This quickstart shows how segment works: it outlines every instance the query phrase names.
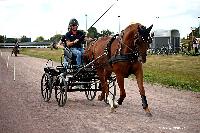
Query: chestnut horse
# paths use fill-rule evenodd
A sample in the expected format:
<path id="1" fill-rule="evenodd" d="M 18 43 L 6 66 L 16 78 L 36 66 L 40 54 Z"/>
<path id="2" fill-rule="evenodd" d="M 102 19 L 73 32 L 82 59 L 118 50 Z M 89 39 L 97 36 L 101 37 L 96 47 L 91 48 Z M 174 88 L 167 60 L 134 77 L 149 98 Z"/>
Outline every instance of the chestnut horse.
<path id="1" fill-rule="evenodd" d="M 111 110 L 112 110 L 122 104 L 123 101 L 126 96 L 126 93 L 124 87 L 124 78 L 127 78 L 130 74 L 134 74 L 136 77 L 139 90 L 141 96 L 143 109 L 146 111 L 147 115 L 151 116 L 150 110 L 149 110 L 143 84 L 143 74 L 142 63 L 146 62 L 147 51 L 152 40 L 150 36 L 150 32 L 153 26 L 152 24 L 149 28 L 147 28 L 139 23 L 135 23 L 137 24 L 132 24 L 125 28 L 119 35 L 103 37 L 94 42 L 87 47 L 84 54 L 84 60 L 87 64 L 90 61 L 95 60 L 94 64 L 102 86 L 102 93 L 98 96 L 98 100 L 103 100 L 106 96 L 111 106 Z M 117 102 L 112 102 L 109 94 L 109 90 L 107 80 L 111 75 L 113 71 L 116 74 L 117 82 L 120 89 L 120 97 Z"/>

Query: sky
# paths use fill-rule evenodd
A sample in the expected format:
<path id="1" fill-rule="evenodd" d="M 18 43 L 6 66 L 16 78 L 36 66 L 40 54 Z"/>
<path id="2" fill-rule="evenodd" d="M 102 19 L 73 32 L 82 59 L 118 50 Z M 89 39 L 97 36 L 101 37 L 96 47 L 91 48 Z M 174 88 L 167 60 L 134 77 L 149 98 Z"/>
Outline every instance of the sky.
<path id="1" fill-rule="evenodd" d="M 76 18 L 79 22 L 79 29 L 84 30 L 92 25 L 111 5 L 113 5 L 111 9 L 94 25 L 98 32 L 108 29 L 113 32 L 116 33 L 126 28 L 129 24 L 137 22 L 142 24 L 148 27 L 152 24 L 154 25 L 152 31 L 160 29 L 168 30 L 175 29 L 179 30 L 181 38 L 187 36 L 191 31 L 191 27 L 198 27 L 200 24 L 200 6 L 200 0 L 165 0 L 163 1 L 157 0 L 93 0 L 0 0 L 0 35 L 6 35 L 8 39 L 10 37 L 14 37 L 19 38 L 24 35 L 27 37 L 31 37 L 33 42 L 38 36 L 42 36 L 46 39 L 48 39 L 56 34 L 64 34 L 67 32 L 67 28 L 70 18 Z"/>

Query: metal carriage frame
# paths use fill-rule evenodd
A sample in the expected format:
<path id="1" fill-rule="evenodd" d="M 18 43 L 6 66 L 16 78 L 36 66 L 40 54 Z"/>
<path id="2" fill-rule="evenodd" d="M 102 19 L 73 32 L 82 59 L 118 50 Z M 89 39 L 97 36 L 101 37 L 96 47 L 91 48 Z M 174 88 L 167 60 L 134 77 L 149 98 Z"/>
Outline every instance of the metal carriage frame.
<path id="1" fill-rule="evenodd" d="M 53 65 L 53 61 L 51 59 L 47 61 L 46 65 L 44 68 L 44 72 L 42 76 L 41 83 L 41 91 L 42 97 L 45 102 L 48 102 L 51 98 L 53 89 L 55 92 L 55 97 L 57 102 L 60 107 L 62 107 L 66 104 L 68 96 L 68 92 L 77 92 L 75 91 L 85 92 L 85 95 L 88 100 L 92 101 L 96 96 L 97 91 L 101 91 L 101 84 L 95 68 L 93 64 L 96 61 L 94 60 L 78 69 L 76 65 L 69 64 L 66 68 L 63 66 L 62 57 L 61 58 L 61 65 L 59 66 L 54 67 Z M 109 78 L 108 84 L 109 82 L 109 93 L 111 94 L 113 101 L 114 102 L 116 94 L 116 77 L 117 76 L 113 75 Z M 104 101 L 107 105 L 108 103 L 107 97 L 105 97 Z"/>

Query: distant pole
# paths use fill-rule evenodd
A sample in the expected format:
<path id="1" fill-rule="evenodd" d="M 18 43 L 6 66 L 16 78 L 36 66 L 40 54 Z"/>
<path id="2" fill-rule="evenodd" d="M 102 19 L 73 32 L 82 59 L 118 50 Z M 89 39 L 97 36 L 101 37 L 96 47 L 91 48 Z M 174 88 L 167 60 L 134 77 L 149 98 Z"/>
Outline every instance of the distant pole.
<path id="1" fill-rule="evenodd" d="M 120 33 L 120 16 L 118 16 L 119 26 L 119 35 Z"/>
<path id="2" fill-rule="evenodd" d="M 200 17 L 198 17 L 199 21 L 199 37 L 200 35 Z"/>
<path id="3" fill-rule="evenodd" d="M 87 14 L 85 14 L 86 24 L 86 37 L 88 32 L 87 29 L 88 31 L 87 26 Z M 87 47 L 87 40 L 86 42 L 84 47 Z"/>
<path id="4" fill-rule="evenodd" d="M 86 20 L 86 33 L 88 29 L 87 28 L 87 14 L 85 14 Z"/>
<path id="5" fill-rule="evenodd" d="M 154 17 L 156 18 L 152 18 L 154 19 L 154 23 L 155 27 L 154 25 L 154 29 L 153 33 L 154 31 L 153 42 L 153 46 L 150 47 L 153 48 L 155 50 L 157 48 L 156 44 L 157 46 L 156 40 L 156 36 L 155 38 L 156 32 L 156 27 L 158 26 L 157 23 L 157 22 L 159 18 L 159 16 Z"/>
<path id="6" fill-rule="evenodd" d="M 156 22 L 157 24 L 155 25 L 159 26 L 157 25 L 158 23 L 159 16 L 156 16 Z"/>
<path id="7" fill-rule="evenodd" d="M 193 27 L 191 27 L 192 33 L 192 41 L 193 39 Z"/>
<path id="8" fill-rule="evenodd" d="M 194 37 L 193 32 L 193 27 L 191 27 L 192 32 L 191 43 L 192 41 L 191 46 L 193 50 L 193 37 L 194 39 L 193 35 Z"/>

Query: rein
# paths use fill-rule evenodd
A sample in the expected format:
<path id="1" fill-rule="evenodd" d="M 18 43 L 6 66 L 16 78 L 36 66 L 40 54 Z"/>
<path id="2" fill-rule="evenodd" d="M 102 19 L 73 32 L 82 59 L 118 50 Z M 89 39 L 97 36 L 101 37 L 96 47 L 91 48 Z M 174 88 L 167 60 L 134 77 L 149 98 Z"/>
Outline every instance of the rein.
<path id="1" fill-rule="evenodd" d="M 134 52 L 134 50 L 125 44 L 123 41 L 124 30 L 122 31 L 121 32 L 119 36 L 119 42 L 120 46 L 119 50 L 120 52 L 118 53 L 121 53 L 122 45 L 123 45 L 133 52 Z M 135 47 L 135 42 L 137 41 L 134 41 L 134 45 Z M 135 37 L 134 39 L 136 39 Z M 136 36 L 136 35 L 135 34 L 135 36 Z"/>

